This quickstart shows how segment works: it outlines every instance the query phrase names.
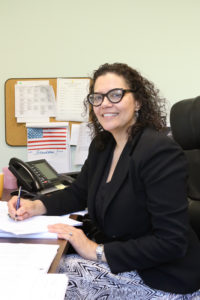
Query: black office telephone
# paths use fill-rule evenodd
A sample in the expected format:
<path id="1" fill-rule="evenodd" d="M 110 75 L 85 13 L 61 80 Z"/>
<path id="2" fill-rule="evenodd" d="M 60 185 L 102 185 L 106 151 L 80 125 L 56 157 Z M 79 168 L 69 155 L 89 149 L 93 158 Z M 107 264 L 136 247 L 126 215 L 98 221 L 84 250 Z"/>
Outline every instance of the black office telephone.
<path id="1" fill-rule="evenodd" d="M 14 157 L 10 159 L 9 166 L 9 170 L 14 174 L 17 179 L 18 186 L 22 186 L 24 190 L 35 193 L 39 192 L 44 194 L 50 192 L 58 190 L 58 185 L 61 184 L 67 187 L 69 185 L 75 180 L 75 177 L 69 176 L 71 175 L 63 174 L 59 175 L 53 167 L 44 159 L 26 162 Z"/>

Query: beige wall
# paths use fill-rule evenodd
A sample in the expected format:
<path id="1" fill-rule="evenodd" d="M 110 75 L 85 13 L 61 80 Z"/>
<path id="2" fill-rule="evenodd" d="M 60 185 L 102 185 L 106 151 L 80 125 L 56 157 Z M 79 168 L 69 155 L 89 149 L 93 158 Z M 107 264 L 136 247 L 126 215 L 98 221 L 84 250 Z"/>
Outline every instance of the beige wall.
<path id="1" fill-rule="evenodd" d="M 10 147 L 5 142 L 4 97 L 4 83 L 8 78 L 19 77 L 39 77 L 90 76 L 93 70 L 105 62 L 125 62 L 136 68 L 155 83 L 169 102 L 169 108 L 174 102 L 186 98 L 194 97 L 200 94 L 199 80 L 200 76 L 200 0 L 89 0 L 0 0 L 0 68 L 1 72 L 0 81 L 0 147 L 1 151 L 0 160 L 0 169 L 8 164 L 10 157 L 15 156 L 26 160 L 26 150 L 22 147 Z"/>

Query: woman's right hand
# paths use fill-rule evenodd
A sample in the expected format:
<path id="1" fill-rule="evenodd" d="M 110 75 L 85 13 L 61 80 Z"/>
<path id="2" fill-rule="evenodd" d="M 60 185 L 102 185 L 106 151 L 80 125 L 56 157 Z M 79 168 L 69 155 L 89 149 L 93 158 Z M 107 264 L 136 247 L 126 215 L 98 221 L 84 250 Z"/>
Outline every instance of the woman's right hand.
<path id="1" fill-rule="evenodd" d="M 19 221 L 29 218 L 36 215 L 41 215 L 46 213 L 46 209 L 42 201 L 38 200 L 31 201 L 31 200 L 21 198 L 20 201 L 20 206 L 18 210 L 16 210 L 17 199 L 18 197 L 17 196 L 13 196 L 8 202 L 8 212 L 11 218 L 12 218 Z"/>

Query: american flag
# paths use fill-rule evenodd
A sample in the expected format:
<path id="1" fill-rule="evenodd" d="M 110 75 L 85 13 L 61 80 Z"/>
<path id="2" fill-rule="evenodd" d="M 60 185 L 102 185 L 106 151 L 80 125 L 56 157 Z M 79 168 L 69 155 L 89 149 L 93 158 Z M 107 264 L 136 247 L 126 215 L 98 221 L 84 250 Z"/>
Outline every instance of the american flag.
<path id="1" fill-rule="evenodd" d="M 27 141 L 27 146 L 28 150 L 38 150 L 53 149 L 57 150 L 59 149 L 66 150 L 67 146 L 67 128 L 65 127 L 61 127 L 59 128 L 28 128 Z"/>

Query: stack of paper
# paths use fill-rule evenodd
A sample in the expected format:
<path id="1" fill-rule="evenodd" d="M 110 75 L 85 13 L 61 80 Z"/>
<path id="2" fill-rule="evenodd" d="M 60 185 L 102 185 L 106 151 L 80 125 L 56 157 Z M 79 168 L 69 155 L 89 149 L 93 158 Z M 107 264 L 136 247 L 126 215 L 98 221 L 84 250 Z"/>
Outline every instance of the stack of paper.
<path id="1" fill-rule="evenodd" d="M 68 277 L 64 274 L 47 274 L 52 262 L 56 255 L 60 245 L 44 244 L 9 243 L 0 243 L 0 266 L 1 299 L 6 300 L 33 300 L 37 299 L 48 300 L 64 300 L 66 290 L 68 283 Z M 57 238 L 56 234 L 47 233 L 47 225 L 59 222 L 68 223 L 72 225 L 76 225 L 81 223 L 68 218 L 70 216 L 54 217 L 41 216 L 32 218 L 19 222 L 17 222 L 9 218 L 7 204 L 6 202 L 0 201 L 0 227 L 1 229 L 0 236 L 25 237 L 50 237 Z"/>
<path id="2" fill-rule="evenodd" d="M 58 245 L 35 244 L 11 243 L 0 243 L 0 263 L 1 267 L 0 269 L 1 295 L 1 299 L 6 300 L 23 300 L 27 299 L 32 300 L 38 299 L 47 300 L 63 300 L 64 298 L 68 283 L 68 277 L 63 274 L 46 274 L 57 252 Z"/>
<path id="3" fill-rule="evenodd" d="M 0 276 L 1 288 L 1 299 L 4 300 L 34 300 L 38 299 L 47 300 L 64 300 L 64 298 L 68 283 L 68 277 L 63 274 L 40 274 L 34 273 L 30 274 L 18 273 L 2 274 L 1 272 Z"/>
<path id="4" fill-rule="evenodd" d="M 0 274 L 9 273 L 16 273 L 21 272 L 30 273 L 34 272 L 47 273 L 55 256 L 56 256 L 59 245 L 45 244 L 37 244 L 15 243 L 0 243 Z"/>
<path id="5" fill-rule="evenodd" d="M 48 225 L 52 224 L 61 223 L 67 224 L 73 226 L 78 226 L 82 225 L 82 222 L 79 222 L 68 217 L 71 215 L 57 216 L 35 216 L 26 220 L 17 222 L 12 219 L 8 216 L 8 211 L 7 202 L 0 201 L 0 237 L 10 237 L 33 238 L 57 238 L 57 234 L 48 232 Z"/>

